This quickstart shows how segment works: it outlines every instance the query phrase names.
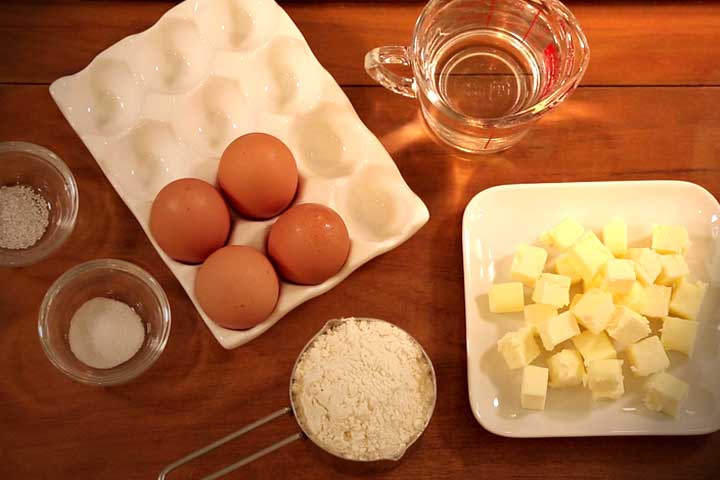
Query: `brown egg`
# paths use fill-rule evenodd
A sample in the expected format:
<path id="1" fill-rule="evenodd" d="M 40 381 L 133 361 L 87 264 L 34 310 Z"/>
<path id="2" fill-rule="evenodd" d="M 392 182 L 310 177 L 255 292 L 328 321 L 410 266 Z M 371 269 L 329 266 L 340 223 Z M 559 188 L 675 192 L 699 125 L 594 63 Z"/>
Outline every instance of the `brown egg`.
<path id="1" fill-rule="evenodd" d="M 334 210 L 323 205 L 310 203 L 293 206 L 279 217 L 270 230 L 267 243 L 268 255 L 274 262 L 281 276 L 291 282 L 308 285 L 319 284 L 336 274 L 344 265 L 349 255 L 350 241 L 344 221 Z"/>
<path id="2" fill-rule="evenodd" d="M 251 328 L 265 320 L 274 310 L 279 294 L 279 283 L 277 275 L 271 263 L 264 254 L 249 246 L 231 245 L 217 250 L 199 268 L 195 283 L 195 294 L 204 312 L 216 323 L 229 329 L 246 329 Z"/>
<path id="3" fill-rule="evenodd" d="M 298 183 L 297 167 L 292 153 L 282 141 L 270 135 L 262 133 L 252 133 L 237 138 L 223 151 L 218 170 L 218 183 L 233 208 L 243 216 L 255 219 L 266 219 L 276 216 L 289 206 L 295 195 Z"/>
<path id="4" fill-rule="evenodd" d="M 213 186 L 201 180 L 188 178 L 174 181 L 164 187 L 158 194 L 153 202 L 150 217 L 150 229 L 156 242 L 167 255 L 176 260 L 189 263 L 199 263 L 206 259 L 211 253 L 226 244 L 230 228 L 230 215 L 229 210 L 222 196 Z"/>

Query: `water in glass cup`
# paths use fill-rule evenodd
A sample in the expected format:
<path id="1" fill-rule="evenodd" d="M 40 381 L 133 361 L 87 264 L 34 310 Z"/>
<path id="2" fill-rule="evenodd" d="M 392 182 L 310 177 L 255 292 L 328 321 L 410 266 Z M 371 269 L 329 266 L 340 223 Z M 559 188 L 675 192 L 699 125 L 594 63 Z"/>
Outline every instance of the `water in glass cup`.
<path id="1" fill-rule="evenodd" d="M 368 53 L 366 60 L 366 70 L 378 82 L 396 92 L 419 99 L 424 117 L 430 128 L 440 139 L 461 150 L 478 153 L 490 153 L 503 150 L 515 144 L 538 118 L 565 99 L 576 87 L 586 69 L 589 51 L 584 35 L 572 14 L 558 0 L 431 0 L 424 9 L 416 24 L 411 47 L 381 47 Z M 408 78 L 392 73 L 384 66 L 389 63 L 400 63 L 412 66 L 414 77 Z"/>
<path id="2" fill-rule="evenodd" d="M 520 111 L 536 102 L 539 98 L 542 71 L 536 58 L 525 45 L 506 33 L 486 28 L 479 28 L 464 33 L 448 41 L 429 59 L 428 71 L 432 82 L 431 88 L 439 94 L 442 100 L 456 112 L 472 117 L 488 119 L 504 117 Z"/>

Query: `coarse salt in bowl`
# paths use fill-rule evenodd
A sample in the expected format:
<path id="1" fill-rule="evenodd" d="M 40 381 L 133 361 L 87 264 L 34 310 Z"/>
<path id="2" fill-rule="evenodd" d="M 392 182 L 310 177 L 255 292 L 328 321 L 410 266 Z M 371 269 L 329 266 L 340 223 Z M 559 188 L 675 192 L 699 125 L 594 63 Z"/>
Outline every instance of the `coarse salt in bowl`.
<path id="1" fill-rule="evenodd" d="M 91 385 L 108 386 L 124 383 L 140 375 L 152 365 L 163 351 L 169 337 L 171 322 L 171 313 L 168 300 L 161 286 L 149 273 L 137 266 L 126 261 L 111 259 L 100 259 L 82 263 L 69 270 L 56 280 L 46 294 L 40 309 L 38 328 L 41 343 L 46 354 L 53 365 L 74 380 Z M 145 333 L 144 339 L 138 351 L 128 360 L 112 368 L 93 368 L 80 361 L 72 351 L 69 339 L 71 320 L 78 309 L 88 301 L 98 297 L 110 298 L 126 304 L 140 317 Z"/>
<path id="2" fill-rule="evenodd" d="M 74 228 L 79 204 L 77 185 L 71 171 L 56 154 L 45 148 L 31 143 L 11 141 L 0 143 L 0 187 L 3 200 L 0 206 L 0 226 L 3 230 L 0 234 L 0 265 L 13 267 L 30 265 L 47 257 L 63 244 Z"/>

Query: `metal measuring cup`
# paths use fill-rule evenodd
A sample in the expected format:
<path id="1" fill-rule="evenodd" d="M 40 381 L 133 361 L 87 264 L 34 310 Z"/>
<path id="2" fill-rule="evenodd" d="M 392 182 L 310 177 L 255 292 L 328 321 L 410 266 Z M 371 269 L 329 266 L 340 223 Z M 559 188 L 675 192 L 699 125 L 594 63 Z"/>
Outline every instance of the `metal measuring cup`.
<path id="1" fill-rule="evenodd" d="M 361 321 L 390 323 L 380 319 L 350 317 L 346 318 L 329 320 L 305 345 L 296 359 L 290 376 L 289 391 L 290 406 L 285 407 L 234 432 L 166 466 L 158 476 L 158 480 L 165 480 L 168 474 L 183 465 L 261 426 L 287 414 L 293 414 L 301 431 L 285 438 L 267 447 L 257 451 L 203 478 L 202 480 L 213 480 L 225 475 L 303 437 L 308 438 L 323 458 L 339 468 L 357 472 L 383 470 L 395 466 L 425 431 L 434 412 L 437 395 L 437 386 L 436 377 L 433 365 L 429 357 L 418 341 L 405 331 L 393 324 L 397 328 L 404 332 L 419 348 L 428 365 L 432 382 L 433 394 L 427 417 L 415 436 L 408 442 L 404 449 L 392 457 L 373 460 L 359 460 L 342 457 L 322 446 L 307 429 L 298 414 L 293 393 L 297 367 L 304 354 L 317 339 L 328 331 L 347 321 Z"/>

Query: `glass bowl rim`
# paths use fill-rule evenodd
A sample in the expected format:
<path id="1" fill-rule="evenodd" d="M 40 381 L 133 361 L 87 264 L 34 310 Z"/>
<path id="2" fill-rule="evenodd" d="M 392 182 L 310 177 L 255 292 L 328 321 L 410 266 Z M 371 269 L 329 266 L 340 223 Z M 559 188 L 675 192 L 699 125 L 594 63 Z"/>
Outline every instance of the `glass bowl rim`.
<path id="1" fill-rule="evenodd" d="M 107 386 L 124 383 L 140 375 L 152 366 L 164 350 L 168 340 L 171 328 L 171 310 L 167 296 L 158 281 L 146 271 L 138 266 L 127 261 L 107 258 L 87 261 L 77 265 L 64 272 L 51 286 L 46 293 L 40 308 L 38 318 L 38 333 L 43 350 L 50 361 L 57 369 L 74 380 L 90 385 Z M 64 288 L 72 281 L 90 273 L 99 271 L 112 272 L 122 272 L 130 275 L 150 289 L 161 310 L 161 329 L 157 345 L 145 361 L 135 365 L 130 369 L 112 373 L 113 369 L 104 370 L 101 376 L 81 374 L 64 364 L 56 355 L 48 341 L 50 309 L 53 301 Z"/>
<path id="2" fill-rule="evenodd" d="M 16 250 L 8 250 L 9 254 L 0 257 L 0 266 L 15 267 L 27 266 L 38 262 L 46 258 L 63 245 L 74 229 L 79 209 L 79 194 L 76 181 L 70 169 L 58 155 L 43 146 L 28 142 L 20 141 L 6 141 L 0 143 L 0 156 L 13 151 L 30 155 L 52 168 L 61 176 L 70 200 L 68 206 L 69 214 L 64 225 L 56 230 L 52 237 L 45 242 L 41 240 L 34 245 L 24 249 Z"/>

